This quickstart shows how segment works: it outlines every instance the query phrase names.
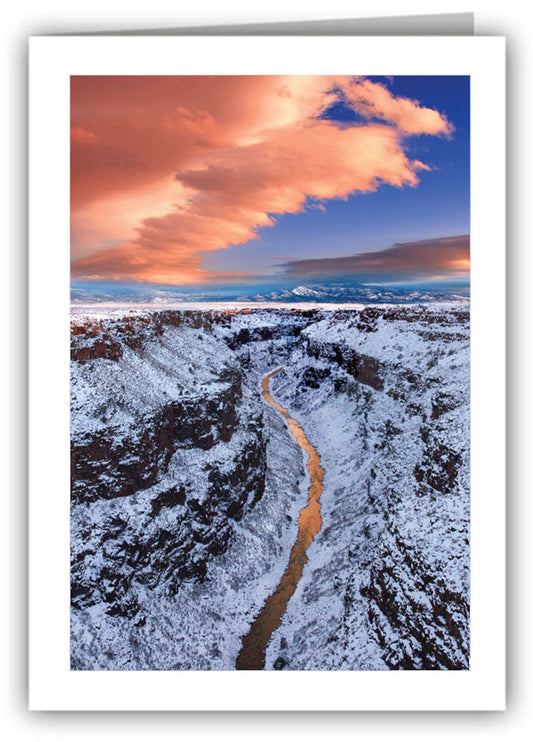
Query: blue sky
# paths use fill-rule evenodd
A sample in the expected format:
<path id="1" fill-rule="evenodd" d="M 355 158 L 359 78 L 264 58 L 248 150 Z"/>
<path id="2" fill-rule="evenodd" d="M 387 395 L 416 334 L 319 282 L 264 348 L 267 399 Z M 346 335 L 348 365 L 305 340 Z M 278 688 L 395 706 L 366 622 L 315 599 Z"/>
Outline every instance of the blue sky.
<path id="1" fill-rule="evenodd" d="M 387 78 L 371 77 L 373 81 L 386 85 L 395 96 L 416 99 L 425 107 L 434 108 L 445 115 L 455 128 L 451 138 L 424 135 L 408 137 L 405 149 L 411 159 L 419 159 L 432 168 L 431 172 L 419 172 L 420 182 L 416 188 L 381 185 L 376 192 L 353 195 L 346 200 L 335 199 L 325 203 L 325 210 L 307 209 L 303 214 L 280 216 L 275 227 L 260 229 L 260 239 L 207 255 L 203 266 L 210 271 L 247 271 L 266 275 L 282 271 L 279 265 L 296 259 L 346 256 L 368 251 L 385 249 L 396 243 L 470 234 L 470 78 L 462 76 L 412 76 Z M 326 117 L 336 120 L 358 120 L 352 111 L 336 106 Z"/>

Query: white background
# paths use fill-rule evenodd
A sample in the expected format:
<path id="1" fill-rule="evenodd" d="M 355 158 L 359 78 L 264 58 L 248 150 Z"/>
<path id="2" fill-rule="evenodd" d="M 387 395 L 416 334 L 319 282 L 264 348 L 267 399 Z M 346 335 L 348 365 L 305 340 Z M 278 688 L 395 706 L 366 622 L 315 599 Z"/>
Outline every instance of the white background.
<path id="1" fill-rule="evenodd" d="M 30 708 L 41 710 L 258 710 L 410 710 L 491 710 L 503 708 L 504 634 L 504 333 L 503 312 L 493 313 L 493 295 L 504 295 L 504 44 L 502 38 L 358 38 L 280 38 L 144 37 L 33 38 L 30 47 L 30 516 Z M 472 310 L 471 337 L 472 377 L 471 404 L 471 651 L 469 672 L 318 672 L 286 673 L 184 672 L 69 672 L 69 504 L 70 500 L 69 377 L 69 148 L 70 74 L 208 74 L 215 68 L 218 74 L 332 74 L 336 72 L 408 75 L 413 73 L 470 75 L 472 192 L 471 205 Z M 41 332 L 43 311 L 50 322 L 48 332 Z M 487 416 L 487 399 L 491 399 L 491 411 Z"/>
<path id="2" fill-rule="evenodd" d="M 510 530 L 509 696 L 507 713 L 449 714 L 238 715 L 114 714 L 29 714 L 25 709 L 25 626 L 24 485 L 22 448 L 24 441 L 24 286 L 25 109 L 25 37 L 29 34 L 240 21 L 266 21 L 399 13 L 397 3 L 375 1 L 365 13 L 357 3 L 330 1 L 326 8 L 311 0 L 304 3 L 270 2 L 267 9 L 255 11 L 244 2 L 196 2 L 190 11 L 177 9 L 174 3 L 154 0 L 149 4 L 93 0 L 86 11 L 74 4 L 50 1 L 46 3 L 23 2 L 6 9 L 3 20 L 5 37 L 2 48 L 7 57 L 3 66 L 8 91 L 1 97 L 6 103 L 7 122 L 2 142 L 6 149 L 2 203 L 6 205 L 4 246 L 6 283 L 2 297 L 6 304 L 4 315 L 11 318 L 4 357 L 10 361 L 3 387 L 5 406 L 11 412 L 1 450 L 6 455 L 4 496 L 6 533 L 1 542 L 4 549 L 3 612 L 4 723 L 9 726 L 11 739 L 33 739 L 43 735 L 53 739 L 146 739 L 171 738 L 194 739 L 303 738 L 418 739 L 437 738 L 522 739 L 530 717 L 528 703 L 531 697 L 530 580 L 527 559 L 530 555 L 527 537 L 533 521 L 527 487 L 528 415 L 531 399 L 527 383 L 531 352 L 527 344 L 531 315 L 527 294 L 531 272 L 528 207 L 532 195 L 527 186 L 531 164 L 531 33 L 533 29 L 521 2 L 472 2 L 469 9 L 458 3 L 401 3 L 402 13 L 476 11 L 477 32 L 508 36 L 510 88 L 509 93 L 509 333 L 511 360 L 509 366 L 510 436 L 509 440 Z M 503 309 L 496 294 L 493 309 L 496 314 Z M 46 311 L 43 307 L 43 333 L 46 329 Z"/>

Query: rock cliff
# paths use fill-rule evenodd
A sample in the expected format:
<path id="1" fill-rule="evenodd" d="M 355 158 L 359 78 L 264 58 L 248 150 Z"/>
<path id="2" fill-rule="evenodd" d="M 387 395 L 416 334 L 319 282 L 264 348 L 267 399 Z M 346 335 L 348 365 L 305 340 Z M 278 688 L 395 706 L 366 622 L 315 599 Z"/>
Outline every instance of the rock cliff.
<path id="1" fill-rule="evenodd" d="M 182 318 L 168 313 L 154 322 L 130 318 L 124 326 L 114 321 L 75 325 L 72 337 L 72 469 L 72 549 L 71 592 L 73 608 L 80 609 L 103 603 L 108 614 L 125 617 L 138 622 L 144 620 L 138 598 L 143 589 L 159 586 L 172 595 L 186 579 L 204 579 L 208 560 L 226 550 L 236 521 L 260 500 L 264 489 L 266 460 L 261 409 L 242 397 L 242 373 L 227 347 L 204 329 L 210 323 L 193 315 Z"/>

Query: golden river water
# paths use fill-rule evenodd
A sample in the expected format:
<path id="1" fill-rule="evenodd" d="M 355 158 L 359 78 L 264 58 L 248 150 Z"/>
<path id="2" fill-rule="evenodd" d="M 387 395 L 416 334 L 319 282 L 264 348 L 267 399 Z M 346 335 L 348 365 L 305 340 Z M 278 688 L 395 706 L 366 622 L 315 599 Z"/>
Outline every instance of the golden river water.
<path id="1" fill-rule="evenodd" d="M 266 375 L 262 381 L 263 397 L 286 418 L 290 429 L 298 444 L 308 456 L 307 463 L 310 479 L 307 505 L 300 511 L 299 518 L 297 539 L 292 549 L 288 565 L 275 591 L 269 596 L 246 636 L 242 639 L 242 647 L 236 662 L 236 670 L 264 670 L 266 648 L 274 631 L 280 626 L 281 619 L 301 577 L 304 566 L 307 562 L 306 551 L 321 527 L 320 498 L 323 488 L 324 470 L 321 466 L 320 458 L 316 450 L 309 442 L 299 422 L 290 416 L 287 410 L 274 400 L 269 391 L 269 380 L 281 371 L 282 367 Z"/>

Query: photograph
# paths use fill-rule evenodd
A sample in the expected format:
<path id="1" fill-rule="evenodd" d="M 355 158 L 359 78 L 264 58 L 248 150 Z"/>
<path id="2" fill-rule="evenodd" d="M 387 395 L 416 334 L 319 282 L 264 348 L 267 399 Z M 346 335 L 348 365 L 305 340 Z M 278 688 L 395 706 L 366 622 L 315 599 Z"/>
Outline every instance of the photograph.
<path id="1" fill-rule="evenodd" d="M 163 75 L 70 74 L 70 671 L 468 671 L 470 667 L 470 163 L 470 75 L 395 75 L 392 63 L 389 75 Z"/>

